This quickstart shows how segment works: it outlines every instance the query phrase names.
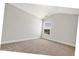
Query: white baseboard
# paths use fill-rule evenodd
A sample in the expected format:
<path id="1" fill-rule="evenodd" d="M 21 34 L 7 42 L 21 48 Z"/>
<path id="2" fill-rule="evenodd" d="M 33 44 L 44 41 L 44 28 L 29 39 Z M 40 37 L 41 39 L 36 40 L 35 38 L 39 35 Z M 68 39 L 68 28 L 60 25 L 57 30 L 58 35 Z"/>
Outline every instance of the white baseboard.
<path id="1" fill-rule="evenodd" d="M 67 45 L 74 47 L 76 46 L 73 44 L 62 41 L 56 40 L 52 39 L 54 40 L 50 39 L 50 41 L 52 41 L 60 43 Z M 44 39 L 43 37 L 42 39 Z M 49 40 L 48 38 L 47 40 Z"/>
<path id="2" fill-rule="evenodd" d="M 26 38 L 22 39 L 14 40 L 9 41 L 1 42 L 1 44 L 5 44 L 17 42 L 28 40 L 37 39 L 41 39 L 36 37 L 34 38 Z M 75 47 L 75 45 L 70 43 L 65 42 L 56 40 L 51 40 L 49 41 L 54 41 L 60 43 L 67 45 L 74 47 Z M 43 39 L 45 38 L 40 38 Z M 49 40 L 49 39 L 48 38 L 48 40 Z"/>
<path id="3" fill-rule="evenodd" d="M 5 44 L 17 42 L 28 40 L 36 39 L 40 39 L 36 37 L 34 38 L 27 38 L 15 40 L 7 41 L 1 42 L 1 44 Z"/>
<path id="4" fill-rule="evenodd" d="M 67 45 L 74 47 L 75 47 L 75 45 L 70 43 L 64 42 L 64 41 L 52 40 L 53 41 L 60 43 Z"/>

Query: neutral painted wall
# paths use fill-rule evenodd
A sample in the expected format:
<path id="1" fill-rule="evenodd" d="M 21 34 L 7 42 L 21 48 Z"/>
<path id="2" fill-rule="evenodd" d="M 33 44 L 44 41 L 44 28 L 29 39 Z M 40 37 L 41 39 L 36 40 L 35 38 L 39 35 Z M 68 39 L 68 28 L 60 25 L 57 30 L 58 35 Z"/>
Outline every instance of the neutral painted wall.
<path id="1" fill-rule="evenodd" d="M 44 24 L 47 22 L 51 22 L 51 27 L 50 28 L 51 32 L 50 33 L 52 34 L 48 35 L 44 34 L 44 31 L 42 34 L 42 38 L 48 39 L 59 42 L 73 46 L 75 46 L 76 38 L 77 27 L 78 17 L 77 15 L 65 14 L 57 14 L 53 15 L 43 20 L 43 24 Z M 45 29 L 44 25 L 43 25 L 43 29 Z"/>
<path id="2" fill-rule="evenodd" d="M 21 10 L 15 7 L 8 4 L 6 4 L 4 18 L 3 28 L 2 37 L 2 43 L 7 42 L 20 40 L 25 39 L 25 40 L 29 39 L 33 39 L 40 38 L 41 33 L 41 29 L 42 21 L 41 22 L 40 18 L 38 18 L 35 16 Z"/>

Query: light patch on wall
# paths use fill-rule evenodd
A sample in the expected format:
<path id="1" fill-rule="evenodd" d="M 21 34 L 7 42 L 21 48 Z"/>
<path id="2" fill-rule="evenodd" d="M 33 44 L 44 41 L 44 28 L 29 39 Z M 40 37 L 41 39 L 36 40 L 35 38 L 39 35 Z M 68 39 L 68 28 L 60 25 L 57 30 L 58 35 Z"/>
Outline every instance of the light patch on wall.
<path id="1" fill-rule="evenodd" d="M 45 27 L 50 27 L 51 25 L 51 23 L 45 23 Z"/>

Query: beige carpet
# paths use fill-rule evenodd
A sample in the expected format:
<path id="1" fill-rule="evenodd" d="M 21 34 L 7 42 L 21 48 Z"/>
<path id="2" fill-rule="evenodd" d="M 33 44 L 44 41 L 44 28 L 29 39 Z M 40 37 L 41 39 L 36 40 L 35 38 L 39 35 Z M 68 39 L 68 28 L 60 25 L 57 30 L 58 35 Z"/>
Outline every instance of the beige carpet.
<path id="1" fill-rule="evenodd" d="M 15 51 L 18 52 L 30 53 L 39 54 L 49 55 L 56 56 L 73 56 L 75 51 L 75 48 L 73 47 L 62 44 L 57 43 L 52 41 L 50 41 L 43 39 L 34 39 L 32 40 L 28 40 L 20 42 L 13 43 L 1 45 L 1 50 Z"/>

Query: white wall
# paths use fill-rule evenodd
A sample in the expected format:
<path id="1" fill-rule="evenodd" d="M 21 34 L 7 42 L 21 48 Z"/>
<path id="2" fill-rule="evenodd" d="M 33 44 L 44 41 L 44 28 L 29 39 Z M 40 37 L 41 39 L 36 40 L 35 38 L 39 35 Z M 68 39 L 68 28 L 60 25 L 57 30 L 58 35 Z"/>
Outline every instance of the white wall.
<path id="1" fill-rule="evenodd" d="M 43 32 L 42 37 L 43 38 L 48 39 L 49 38 L 51 40 L 55 41 L 66 44 L 73 46 L 75 46 L 76 38 L 77 27 L 78 17 L 77 15 L 65 14 L 57 14 L 53 15 L 49 17 L 44 20 L 44 24 L 46 22 L 51 22 L 52 26 L 51 28 L 50 26 L 51 32 L 51 34 L 46 36 Z M 43 28 L 44 28 L 44 27 L 43 26 Z"/>
<path id="2" fill-rule="evenodd" d="M 4 18 L 3 28 L 2 37 L 2 43 L 14 41 L 18 41 L 23 39 L 27 40 L 28 39 L 33 39 L 40 38 L 41 33 L 41 29 L 42 21 L 38 18 L 37 17 L 32 15 L 17 8 L 8 4 L 6 4 Z"/>

